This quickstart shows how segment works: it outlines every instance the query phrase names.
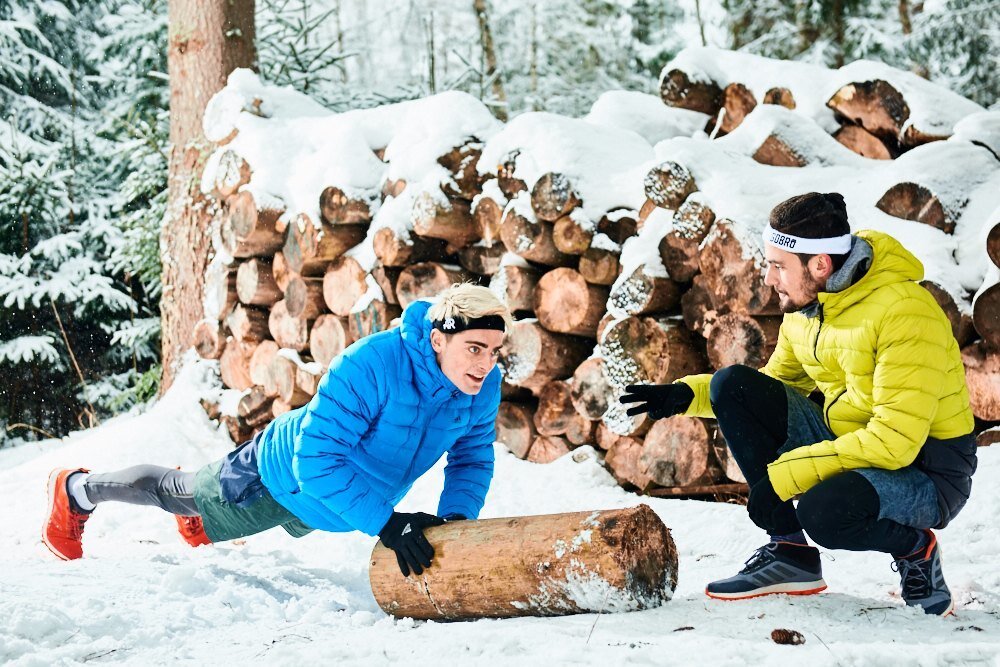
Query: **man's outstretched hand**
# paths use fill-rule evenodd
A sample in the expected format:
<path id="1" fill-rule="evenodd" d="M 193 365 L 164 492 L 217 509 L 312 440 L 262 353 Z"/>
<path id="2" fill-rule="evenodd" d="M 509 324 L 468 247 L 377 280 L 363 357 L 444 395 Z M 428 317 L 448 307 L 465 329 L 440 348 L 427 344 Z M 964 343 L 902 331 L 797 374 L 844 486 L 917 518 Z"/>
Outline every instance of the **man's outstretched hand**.
<path id="1" fill-rule="evenodd" d="M 393 512 L 390 518 L 379 534 L 382 543 L 395 552 L 400 570 L 404 577 L 409 575 L 411 570 L 416 574 L 422 574 L 423 570 L 431 565 L 434 549 L 423 534 L 423 528 L 445 524 L 444 518 L 425 513 L 407 513 Z"/>
<path id="2" fill-rule="evenodd" d="M 644 385 L 630 385 L 626 387 L 626 393 L 618 400 L 623 404 L 639 403 L 627 410 L 627 415 L 632 416 L 647 412 L 652 420 L 662 419 L 686 412 L 694 398 L 694 391 L 686 384 L 678 382 L 670 384 Z"/>

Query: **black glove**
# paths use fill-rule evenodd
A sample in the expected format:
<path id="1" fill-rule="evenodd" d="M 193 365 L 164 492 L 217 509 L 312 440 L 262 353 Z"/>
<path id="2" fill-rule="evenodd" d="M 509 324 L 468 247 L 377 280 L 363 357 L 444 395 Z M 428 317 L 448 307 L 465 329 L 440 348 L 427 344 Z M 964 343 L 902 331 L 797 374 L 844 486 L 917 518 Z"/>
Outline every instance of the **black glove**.
<path id="1" fill-rule="evenodd" d="M 794 512 L 784 512 L 778 515 L 778 510 L 784 505 L 784 501 L 779 498 L 774 489 L 768 476 L 764 477 L 750 488 L 748 499 L 747 508 L 751 520 L 758 526 L 772 535 L 783 535 L 793 533 L 802 529 L 795 518 Z"/>
<path id="2" fill-rule="evenodd" d="M 463 521 L 468 520 L 468 517 L 458 513 L 451 513 L 442 517 L 446 522 Z"/>
<path id="3" fill-rule="evenodd" d="M 379 534 L 382 543 L 395 552 L 400 570 L 404 577 L 409 576 L 411 570 L 416 574 L 422 574 L 423 569 L 430 566 L 435 551 L 423 533 L 424 527 L 441 525 L 446 522 L 443 518 L 425 513 L 407 513 L 393 512 L 390 518 Z"/>
<path id="4" fill-rule="evenodd" d="M 657 420 L 683 413 L 689 408 L 694 398 L 694 392 L 687 384 L 679 383 L 652 385 L 630 385 L 626 387 L 626 393 L 618 400 L 623 404 L 638 403 L 640 404 L 627 410 L 627 415 L 632 416 L 647 412 L 651 419 Z"/>

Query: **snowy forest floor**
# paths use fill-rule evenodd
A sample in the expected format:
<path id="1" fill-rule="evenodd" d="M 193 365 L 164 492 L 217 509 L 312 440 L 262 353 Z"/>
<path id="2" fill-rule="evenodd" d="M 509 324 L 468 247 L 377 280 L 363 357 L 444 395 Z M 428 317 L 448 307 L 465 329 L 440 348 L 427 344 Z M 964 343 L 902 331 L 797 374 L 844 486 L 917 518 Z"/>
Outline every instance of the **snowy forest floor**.
<path id="1" fill-rule="evenodd" d="M 498 446 L 496 475 L 482 516 L 489 517 L 604 509 L 648 503 L 670 528 L 680 555 L 679 584 L 674 599 L 658 609 L 624 614 L 439 623 L 388 618 L 377 606 L 368 585 L 367 565 L 374 539 L 364 535 L 316 533 L 296 541 L 278 529 L 234 543 L 192 549 L 179 540 L 173 519 L 157 509 L 104 505 L 86 525 L 83 560 L 61 563 L 40 543 L 47 475 L 52 468 L 78 466 L 104 471 L 146 462 L 192 470 L 223 455 L 232 444 L 208 421 L 198 403 L 209 373 L 205 363 L 188 367 L 168 395 L 142 415 L 124 416 L 66 438 L 0 451 L 0 664 L 22 665 L 100 663 L 325 664 L 528 664 L 733 665 L 756 664 L 905 665 L 1000 664 L 1000 447 L 982 449 L 973 497 L 964 511 L 941 536 L 946 576 L 956 598 L 957 614 L 951 618 L 927 617 L 902 605 L 888 555 L 823 552 L 827 593 L 806 598 L 772 597 L 740 602 L 720 602 L 703 596 L 705 582 L 734 573 L 764 539 L 740 506 L 687 500 L 642 498 L 621 490 L 588 449 L 545 466 L 520 461 Z M 433 512 L 442 485 L 441 464 L 416 484 L 402 508 Z M 807 640 L 800 646 L 777 646 L 769 637 L 774 628 L 798 629 Z"/>

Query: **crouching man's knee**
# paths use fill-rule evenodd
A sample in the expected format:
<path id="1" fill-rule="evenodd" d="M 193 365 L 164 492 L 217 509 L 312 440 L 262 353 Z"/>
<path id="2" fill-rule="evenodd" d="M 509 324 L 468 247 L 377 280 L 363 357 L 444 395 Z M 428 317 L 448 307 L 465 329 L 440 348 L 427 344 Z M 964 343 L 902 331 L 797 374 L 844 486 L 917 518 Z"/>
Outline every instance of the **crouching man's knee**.
<path id="1" fill-rule="evenodd" d="M 744 390 L 752 386 L 759 375 L 759 371 L 748 366 L 737 364 L 720 369 L 714 373 L 710 382 L 710 391 L 709 396 L 712 406 L 738 399 Z"/>
<path id="2" fill-rule="evenodd" d="M 800 525 L 814 542 L 828 549 L 856 550 L 863 533 L 878 519 L 879 505 L 879 496 L 863 476 L 853 472 L 845 472 L 822 482 L 805 493 L 798 501 L 796 512 Z"/>

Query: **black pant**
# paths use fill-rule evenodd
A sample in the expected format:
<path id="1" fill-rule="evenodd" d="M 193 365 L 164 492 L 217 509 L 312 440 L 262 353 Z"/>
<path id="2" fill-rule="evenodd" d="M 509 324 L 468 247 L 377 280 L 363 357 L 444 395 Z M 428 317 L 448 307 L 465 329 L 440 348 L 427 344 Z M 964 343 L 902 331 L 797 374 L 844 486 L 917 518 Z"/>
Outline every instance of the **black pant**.
<path id="1" fill-rule="evenodd" d="M 828 548 L 861 551 L 875 550 L 898 555 L 909 554 L 920 539 L 921 531 L 887 519 L 879 519 L 880 499 L 874 487 L 860 473 L 846 472 L 823 481 L 801 496 L 796 509 L 791 501 L 785 502 L 779 510 L 780 525 L 802 527 L 816 543 Z M 777 459 L 788 438 L 788 403 L 783 384 L 747 366 L 735 365 L 716 371 L 710 383 L 710 400 L 722 433 L 734 458 L 751 486 L 767 476 L 767 465 Z"/>
<path id="2" fill-rule="evenodd" d="M 173 514 L 196 517 L 199 513 L 193 497 L 195 473 L 183 472 L 179 470 L 151 465 L 138 465 L 115 472 L 94 474 L 89 475 L 84 488 L 87 496 L 93 504 L 109 501 L 114 501 L 140 505 L 156 506 Z"/>

